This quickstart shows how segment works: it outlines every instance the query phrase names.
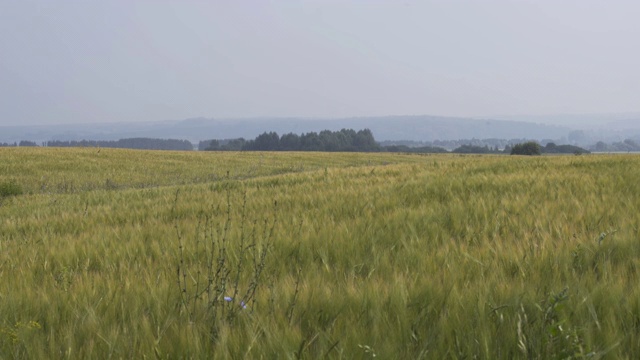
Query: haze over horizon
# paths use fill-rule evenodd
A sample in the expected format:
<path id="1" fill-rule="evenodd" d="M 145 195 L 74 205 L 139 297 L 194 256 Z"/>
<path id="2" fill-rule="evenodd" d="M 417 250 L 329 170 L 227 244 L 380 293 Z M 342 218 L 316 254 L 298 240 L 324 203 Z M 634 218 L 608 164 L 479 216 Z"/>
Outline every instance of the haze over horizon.
<path id="1" fill-rule="evenodd" d="M 180 2 L 168 1 L 6 1 L 0 2 L 0 125 L 59 124 L 176 120 L 196 117 L 215 118 L 278 117 L 327 118 L 398 115 L 427 115 L 483 117 L 505 114 L 523 118 L 551 114 L 599 114 L 640 113 L 640 49 L 634 45 L 640 37 L 640 2 L 628 0 L 517 1 L 513 0 L 461 1 L 359 1 L 355 0 L 299 1 Z"/>

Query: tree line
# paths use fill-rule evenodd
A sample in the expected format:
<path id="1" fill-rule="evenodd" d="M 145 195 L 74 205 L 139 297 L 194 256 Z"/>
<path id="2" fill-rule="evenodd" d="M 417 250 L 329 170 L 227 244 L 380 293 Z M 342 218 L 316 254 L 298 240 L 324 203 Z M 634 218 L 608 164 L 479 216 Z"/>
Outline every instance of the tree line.
<path id="1" fill-rule="evenodd" d="M 632 139 L 625 139 L 624 141 L 616 142 L 609 144 L 607 144 L 601 141 L 598 142 L 589 149 L 598 152 L 640 152 L 640 144 Z"/>
<path id="2" fill-rule="evenodd" d="M 411 153 L 449 153 L 445 148 L 434 146 L 412 146 L 395 144 L 383 146 L 376 142 L 372 132 L 368 129 L 356 131 L 352 129 L 343 129 L 339 131 L 324 130 L 319 133 L 313 132 L 299 135 L 291 133 L 280 136 L 275 132 L 265 132 L 252 140 L 245 140 L 245 138 L 201 141 L 198 146 L 199 150 L 212 151 L 300 151 L 353 152 L 388 152 Z M 544 153 L 563 153 L 568 154 L 589 153 L 589 151 L 573 145 L 558 145 L 550 142 L 545 147 L 533 141 L 526 141 L 512 145 L 506 145 L 502 150 L 496 146 L 464 144 L 452 150 L 451 153 L 466 154 L 500 154 L 523 155 L 538 155 Z"/>
<path id="3" fill-rule="evenodd" d="M 0 147 L 29 147 L 38 146 L 37 143 L 31 141 L 23 140 L 18 143 L 19 142 L 10 143 L 2 142 L 0 143 Z"/>
<path id="4" fill-rule="evenodd" d="M 193 144 L 187 140 L 167 139 L 141 138 L 125 138 L 127 139 L 113 140 L 56 140 L 46 141 L 41 144 L 42 147 L 93 147 L 116 148 L 156 150 L 176 150 L 189 151 L 193 150 Z M 0 147 L 39 147 L 38 143 L 31 141 L 23 140 L 19 142 L 9 143 L 1 142 Z"/>
<path id="5" fill-rule="evenodd" d="M 66 141 L 54 140 L 43 143 L 43 146 L 54 147 L 93 147 L 116 148 L 138 149 L 153 150 L 180 150 L 189 151 L 193 150 L 193 144 L 187 140 L 167 139 L 139 138 L 126 138 L 128 139 L 112 140 L 96 140 Z"/>
<path id="6" fill-rule="evenodd" d="M 449 152 L 461 154 L 493 154 L 536 155 L 544 153 L 569 154 L 589 153 L 589 151 L 574 145 L 559 145 L 549 141 L 545 147 L 534 141 L 523 141 L 513 145 L 508 144 L 503 148 L 487 145 L 481 146 L 474 142 L 463 144 L 450 151 L 442 147 L 426 145 L 422 143 L 388 142 L 378 143 L 369 129 L 356 131 L 352 129 L 343 129 L 339 131 L 324 130 L 318 133 L 314 132 L 304 133 L 300 135 L 289 133 L 280 136 L 275 132 L 265 132 L 251 141 L 243 138 L 199 141 L 198 150 L 217 151 L 314 151 L 337 152 L 388 152 L 411 153 L 445 153 Z M 193 144 L 186 140 L 143 138 L 129 138 L 117 140 L 71 140 L 67 141 L 55 140 L 44 142 L 41 146 L 58 147 L 95 147 L 141 149 L 154 150 L 174 150 L 189 151 L 193 150 Z M 0 143 L 0 147 L 7 146 L 39 146 L 35 142 L 23 140 L 18 143 Z M 625 140 L 620 147 L 627 151 L 632 151 L 638 148 L 638 144 L 630 140 Z M 612 150 L 603 143 L 598 143 L 595 151 Z M 414 146 L 419 144 L 423 146 Z"/>
<path id="7" fill-rule="evenodd" d="M 224 141 L 224 143 L 218 140 L 210 140 L 204 150 L 211 151 L 237 150 L 248 151 L 315 151 L 338 152 L 377 152 L 385 150 L 375 141 L 372 132 L 368 129 L 356 131 L 352 129 L 343 129 L 339 131 L 324 130 L 318 133 L 314 132 L 304 133 L 300 135 L 292 133 L 283 134 L 281 137 L 275 132 L 265 132 L 252 140 L 237 139 Z"/>

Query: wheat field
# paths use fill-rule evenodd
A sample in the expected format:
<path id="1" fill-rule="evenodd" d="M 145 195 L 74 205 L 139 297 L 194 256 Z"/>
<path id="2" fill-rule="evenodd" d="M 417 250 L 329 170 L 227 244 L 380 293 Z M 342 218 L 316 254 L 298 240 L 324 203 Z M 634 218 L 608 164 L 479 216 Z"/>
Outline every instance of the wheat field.
<path id="1" fill-rule="evenodd" d="M 459 359 L 640 358 L 640 181 L 640 156 L 632 155 L 545 156 L 540 157 L 317 153 L 230 153 L 139 151 L 112 149 L 1 148 L 0 189 L 19 188 L 0 197 L 0 358 L 160 358 L 228 358 Z"/>

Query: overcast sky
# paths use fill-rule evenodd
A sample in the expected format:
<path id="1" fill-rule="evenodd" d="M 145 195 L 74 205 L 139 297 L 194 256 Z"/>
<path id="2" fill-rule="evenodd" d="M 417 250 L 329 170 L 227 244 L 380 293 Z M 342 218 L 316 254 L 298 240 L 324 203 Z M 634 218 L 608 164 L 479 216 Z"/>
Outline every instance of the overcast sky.
<path id="1" fill-rule="evenodd" d="M 419 114 L 462 116 L 487 116 L 505 114 L 599 113 L 640 112 L 640 0 L 442 0 L 436 1 L 354 0 L 134 1 L 0 0 L 0 125 L 166 120 L 196 117 L 335 117 Z"/>

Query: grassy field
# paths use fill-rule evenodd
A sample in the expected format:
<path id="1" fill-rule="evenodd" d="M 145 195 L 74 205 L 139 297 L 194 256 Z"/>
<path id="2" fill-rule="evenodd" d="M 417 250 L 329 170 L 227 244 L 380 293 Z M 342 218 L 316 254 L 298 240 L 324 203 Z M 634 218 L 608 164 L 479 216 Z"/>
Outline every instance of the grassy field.
<path id="1" fill-rule="evenodd" d="M 106 149 L 5 148 L 0 150 L 0 358 L 332 358 L 356 359 L 525 358 L 640 358 L 640 155 L 607 155 L 537 157 L 314 153 L 240 153 L 154 152 Z"/>

